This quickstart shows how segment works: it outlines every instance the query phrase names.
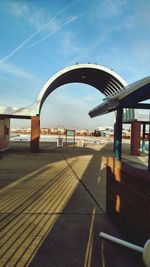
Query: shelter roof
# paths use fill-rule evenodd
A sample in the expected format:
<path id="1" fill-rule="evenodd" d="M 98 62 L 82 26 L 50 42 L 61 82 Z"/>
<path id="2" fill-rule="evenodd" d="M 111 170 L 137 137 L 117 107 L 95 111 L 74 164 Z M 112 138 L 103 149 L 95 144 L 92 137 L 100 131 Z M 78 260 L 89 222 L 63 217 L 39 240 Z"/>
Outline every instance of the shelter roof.
<path id="1" fill-rule="evenodd" d="M 141 106 L 139 105 L 138 107 L 136 104 L 146 100 L 150 99 L 150 76 L 147 77 L 142 79 L 125 87 L 122 91 L 121 89 L 120 92 L 113 96 L 108 96 L 110 97 L 105 98 L 103 102 L 90 111 L 89 112 L 90 117 L 94 117 L 105 114 L 109 112 L 113 111 L 119 108 L 119 107 L 126 108 L 137 108 Z M 140 105 L 143 107 L 146 109 L 146 105 Z M 149 109 L 149 104 L 148 107 Z"/>

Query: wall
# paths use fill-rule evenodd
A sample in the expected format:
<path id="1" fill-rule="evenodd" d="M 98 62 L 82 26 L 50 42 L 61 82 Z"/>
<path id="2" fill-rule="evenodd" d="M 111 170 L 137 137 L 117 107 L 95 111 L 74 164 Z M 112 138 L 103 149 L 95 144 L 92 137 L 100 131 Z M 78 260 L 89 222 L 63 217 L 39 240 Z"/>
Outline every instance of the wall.
<path id="1" fill-rule="evenodd" d="M 138 169 L 123 162 L 113 159 L 115 158 L 107 157 L 107 174 L 106 197 L 106 208 L 108 215 L 112 218 L 115 223 L 117 223 L 123 232 L 130 241 L 136 242 L 142 245 L 144 244 L 146 240 L 150 238 L 150 172 L 146 171 L 147 170 Z"/>
<path id="2" fill-rule="evenodd" d="M 10 119 L 8 118 L 0 118 L 0 151 L 3 151 L 8 149 L 9 147 L 9 140 L 10 124 Z"/>

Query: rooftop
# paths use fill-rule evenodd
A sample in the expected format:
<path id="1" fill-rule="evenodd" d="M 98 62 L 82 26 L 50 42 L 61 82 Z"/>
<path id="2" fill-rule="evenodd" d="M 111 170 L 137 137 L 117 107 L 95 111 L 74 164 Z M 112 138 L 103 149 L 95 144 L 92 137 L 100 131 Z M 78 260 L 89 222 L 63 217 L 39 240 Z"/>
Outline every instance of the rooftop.
<path id="1" fill-rule="evenodd" d="M 0 175 L 1 194 L 2 197 L 0 219 L 2 224 L 1 235 L 2 239 L 1 248 L 1 257 L 2 266 L 19 264 L 21 266 L 56 266 L 100 266 L 99 264 L 111 267 L 114 266 L 143 267 L 141 255 L 136 254 L 108 242 L 102 241 L 99 236 L 100 231 L 106 232 L 120 238 L 126 239 L 119 230 L 106 215 L 105 204 L 106 191 L 105 190 L 105 155 L 111 155 L 111 147 L 103 145 L 89 145 L 84 148 L 71 148 L 73 147 L 56 148 L 53 144 L 45 143 L 38 154 L 33 154 L 29 153 L 28 145 L 16 144 L 12 145 L 11 149 L 3 154 L 0 164 L 1 176 Z M 141 162 L 139 158 L 133 157 L 137 162 Z"/>

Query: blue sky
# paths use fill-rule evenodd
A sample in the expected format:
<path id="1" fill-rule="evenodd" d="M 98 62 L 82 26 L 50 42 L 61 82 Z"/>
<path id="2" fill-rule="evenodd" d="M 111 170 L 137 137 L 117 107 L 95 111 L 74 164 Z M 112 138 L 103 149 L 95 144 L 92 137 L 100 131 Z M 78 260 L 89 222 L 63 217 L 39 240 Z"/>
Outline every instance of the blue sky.
<path id="1" fill-rule="evenodd" d="M 119 74 L 129 83 L 150 75 L 150 18 L 149 14 L 150 8 L 150 0 L 138 0 L 134 1 L 130 0 L 85 0 L 77 0 L 73 1 L 65 0 L 30 0 L 25 1 L 21 0 L 0 0 L 0 31 L 1 35 L 0 46 L 0 93 L 1 91 L 0 105 L 12 106 L 17 107 L 30 105 L 34 102 L 44 83 L 55 73 L 65 67 L 77 63 L 97 63 L 110 68 Z M 67 128 L 84 128 L 93 129 L 100 125 L 113 125 L 113 118 L 112 114 L 92 119 L 88 116 L 88 111 L 98 105 L 104 97 L 96 89 L 86 85 L 80 84 L 70 84 L 57 89 L 48 97 L 43 106 L 41 116 L 41 127 L 56 127 L 62 125 Z M 14 120 L 11 126 L 28 126 L 29 122 L 22 120 Z"/>

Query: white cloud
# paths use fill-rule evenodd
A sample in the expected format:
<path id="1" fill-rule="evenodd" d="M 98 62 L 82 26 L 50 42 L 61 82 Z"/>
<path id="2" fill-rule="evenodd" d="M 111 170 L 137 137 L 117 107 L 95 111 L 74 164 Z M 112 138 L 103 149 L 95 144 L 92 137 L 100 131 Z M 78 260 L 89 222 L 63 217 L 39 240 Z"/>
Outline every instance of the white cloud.
<path id="1" fill-rule="evenodd" d="M 139 2 L 138 1 L 138 5 L 136 2 L 133 2 L 134 4 L 132 8 L 132 13 L 128 14 L 126 19 L 124 19 L 124 26 L 129 29 L 135 29 L 135 28 L 140 30 L 140 26 L 149 27 L 150 21 L 149 11 L 150 7 L 150 2 L 148 1 L 141 2 L 143 1 Z"/>
<path id="2" fill-rule="evenodd" d="M 136 44 L 133 51 L 135 58 L 137 58 L 143 65 L 148 63 L 149 65 L 150 59 L 150 44 L 148 40 L 139 40 L 137 44 L 136 42 Z"/>
<path id="3" fill-rule="evenodd" d="M 97 20 L 95 19 L 105 20 L 105 19 L 107 20 L 118 17 L 119 16 L 123 14 L 124 9 L 128 2 L 127 0 L 97 0 L 94 5 L 90 14 L 89 17 L 92 20 Z"/>
<path id="4" fill-rule="evenodd" d="M 7 0 L 3 2 L 5 3 L 4 4 L 5 10 L 10 14 L 19 17 L 19 18 L 24 20 L 34 27 L 37 28 L 42 27 L 47 22 L 48 18 L 50 15 L 44 8 L 40 8 L 38 10 L 34 5 L 32 1 L 24 1 L 10 0 L 12 1 Z"/>
<path id="5" fill-rule="evenodd" d="M 55 26 L 55 29 L 53 26 L 53 30 L 48 33 L 49 34 L 44 35 L 44 37 L 37 39 L 39 40 L 35 42 L 31 42 L 33 43 L 27 47 L 30 48 L 46 40 L 52 36 L 54 34 L 59 31 L 64 27 L 71 23 L 77 19 L 77 16 L 72 16 L 68 18 L 67 19 L 65 22 L 57 22 Z"/>
<path id="6" fill-rule="evenodd" d="M 59 52 L 66 57 L 67 56 L 71 55 L 72 56 L 77 53 L 80 52 L 81 47 L 80 49 L 79 47 L 76 43 L 76 37 L 77 37 L 75 33 L 70 31 L 67 32 L 63 31 L 60 36 L 59 41 L 60 47 L 61 45 L 61 50 Z"/>
<path id="7" fill-rule="evenodd" d="M 86 46 L 82 44 L 76 44 L 76 42 L 71 40 L 70 45 L 71 47 L 71 41 L 72 43 L 72 51 L 70 46 L 70 51 L 72 52 L 71 56 L 71 60 L 67 63 L 68 65 L 78 63 L 89 63 L 87 62 L 93 63 L 97 63 L 101 64 L 101 61 L 97 61 L 98 59 L 97 54 L 99 53 L 97 52 L 98 50 L 101 54 L 101 46 L 104 45 L 105 42 L 107 38 L 107 34 L 106 31 L 103 35 L 103 32 L 99 37 L 94 40 L 93 40 Z M 62 52 L 65 56 L 69 56 L 70 54 L 67 50 Z M 62 48 L 64 44 L 62 42 Z"/>
<path id="8" fill-rule="evenodd" d="M 22 2 L 13 0 L 11 1 L 5 1 L 6 7 L 8 8 L 9 12 L 17 16 L 25 16 L 25 13 L 26 15 L 29 11 L 29 8 L 27 4 L 25 3 L 27 2 L 20 1 Z"/>
<path id="9" fill-rule="evenodd" d="M 22 78 L 31 79 L 33 78 L 33 74 L 32 76 L 31 74 L 12 64 L 5 63 L 1 63 L 0 61 L 0 70 L 1 72 L 10 74 L 14 76 Z"/>
<path id="10" fill-rule="evenodd" d="M 149 61 L 150 63 L 150 46 L 148 40 L 144 40 L 132 39 L 131 43 L 127 41 L 124 45 L 121 43 L 117 43 L 113 41 L 111 46 L 107 46 L 105 50 L 105 53 L 103 53 L 103 50 L 99 49 L 99 51 L 97 51 L 96 57 L 97 63 L 101 64 L 110 68 L 111 68 L 121 76 L 128 82 L 130 83 L 143 78 L 150 75 L 149 71 L 150 67 L 148 66 L 150 66 Z"/>
<path id="11" fill-rule="evenodd" d="M 60 30 L 64 27 L 71 23 L 78 18 L 76 17 L 78 16 L 70 16 L 66 19 L 65 17 L 65 20 L 60 18 L 58 19 L 63 13 L 78 1 L 79 0 L 75 0 L 65 7 L 59 10 L 53 17 L 49 17 L 49 16 L 44 10 L 44 13 L 40 11 L 34 10 L 33 13 L 28 6 L 27 3 L 22 7 L 19 2 L 17 2 L 14 0 L 11 3 L 7 2 L 8 6 L 10 4 L 9 10 L 17 15 L 25 17 L 31 24 L 32 20 L 36 23 L 36 28 L 38 25 L 38 29 L 34 32 L 19 45 L 6 56 L 1 59 L 0 63 L 4 62 L 10 58 L 20 50 L 24 48 L 26 44 L 30 42 L 31 44 L 27 47 L 30 48 L 44 41 L 54 34 L 56 32 Z M 38 23 L 36 21 L 36 16 L 39 20 L 39 12 L 44 15 L 41 16 L 45 18 L 48 18 L 47 21 Z M 38 37 L 38 40 L 31 43 L 31 41 L 36 37 Z M 44 36 L 42 37 L 39 35 L 44 32 L 45 32 Z"/>
<path id="12" fill-rule="evenodd" d="M 0 74 L 1 72 L 0 79 L 0 93 L 1 91 L 0 105 L 21 106 L 29 105 L 33 103 L 37 97 L 38 94 L 42 86 L 43 82 L 40 78 L 35 76 L 28 72 L 12 64 L 4 63 L 0 63 Z"/>
<path id="13" fill-rule="evenodd" d="M 104 0 L 106 1 L 102 1 L 102 7 L 103 9 L 102 13 L 104 14 L 103 12 L 105 12 L 105 15 L 107 17 L 114 17 L 118 16 L 122 14 L 125 6 L 126 6 L 127 2 L 126 0 Z"/>

